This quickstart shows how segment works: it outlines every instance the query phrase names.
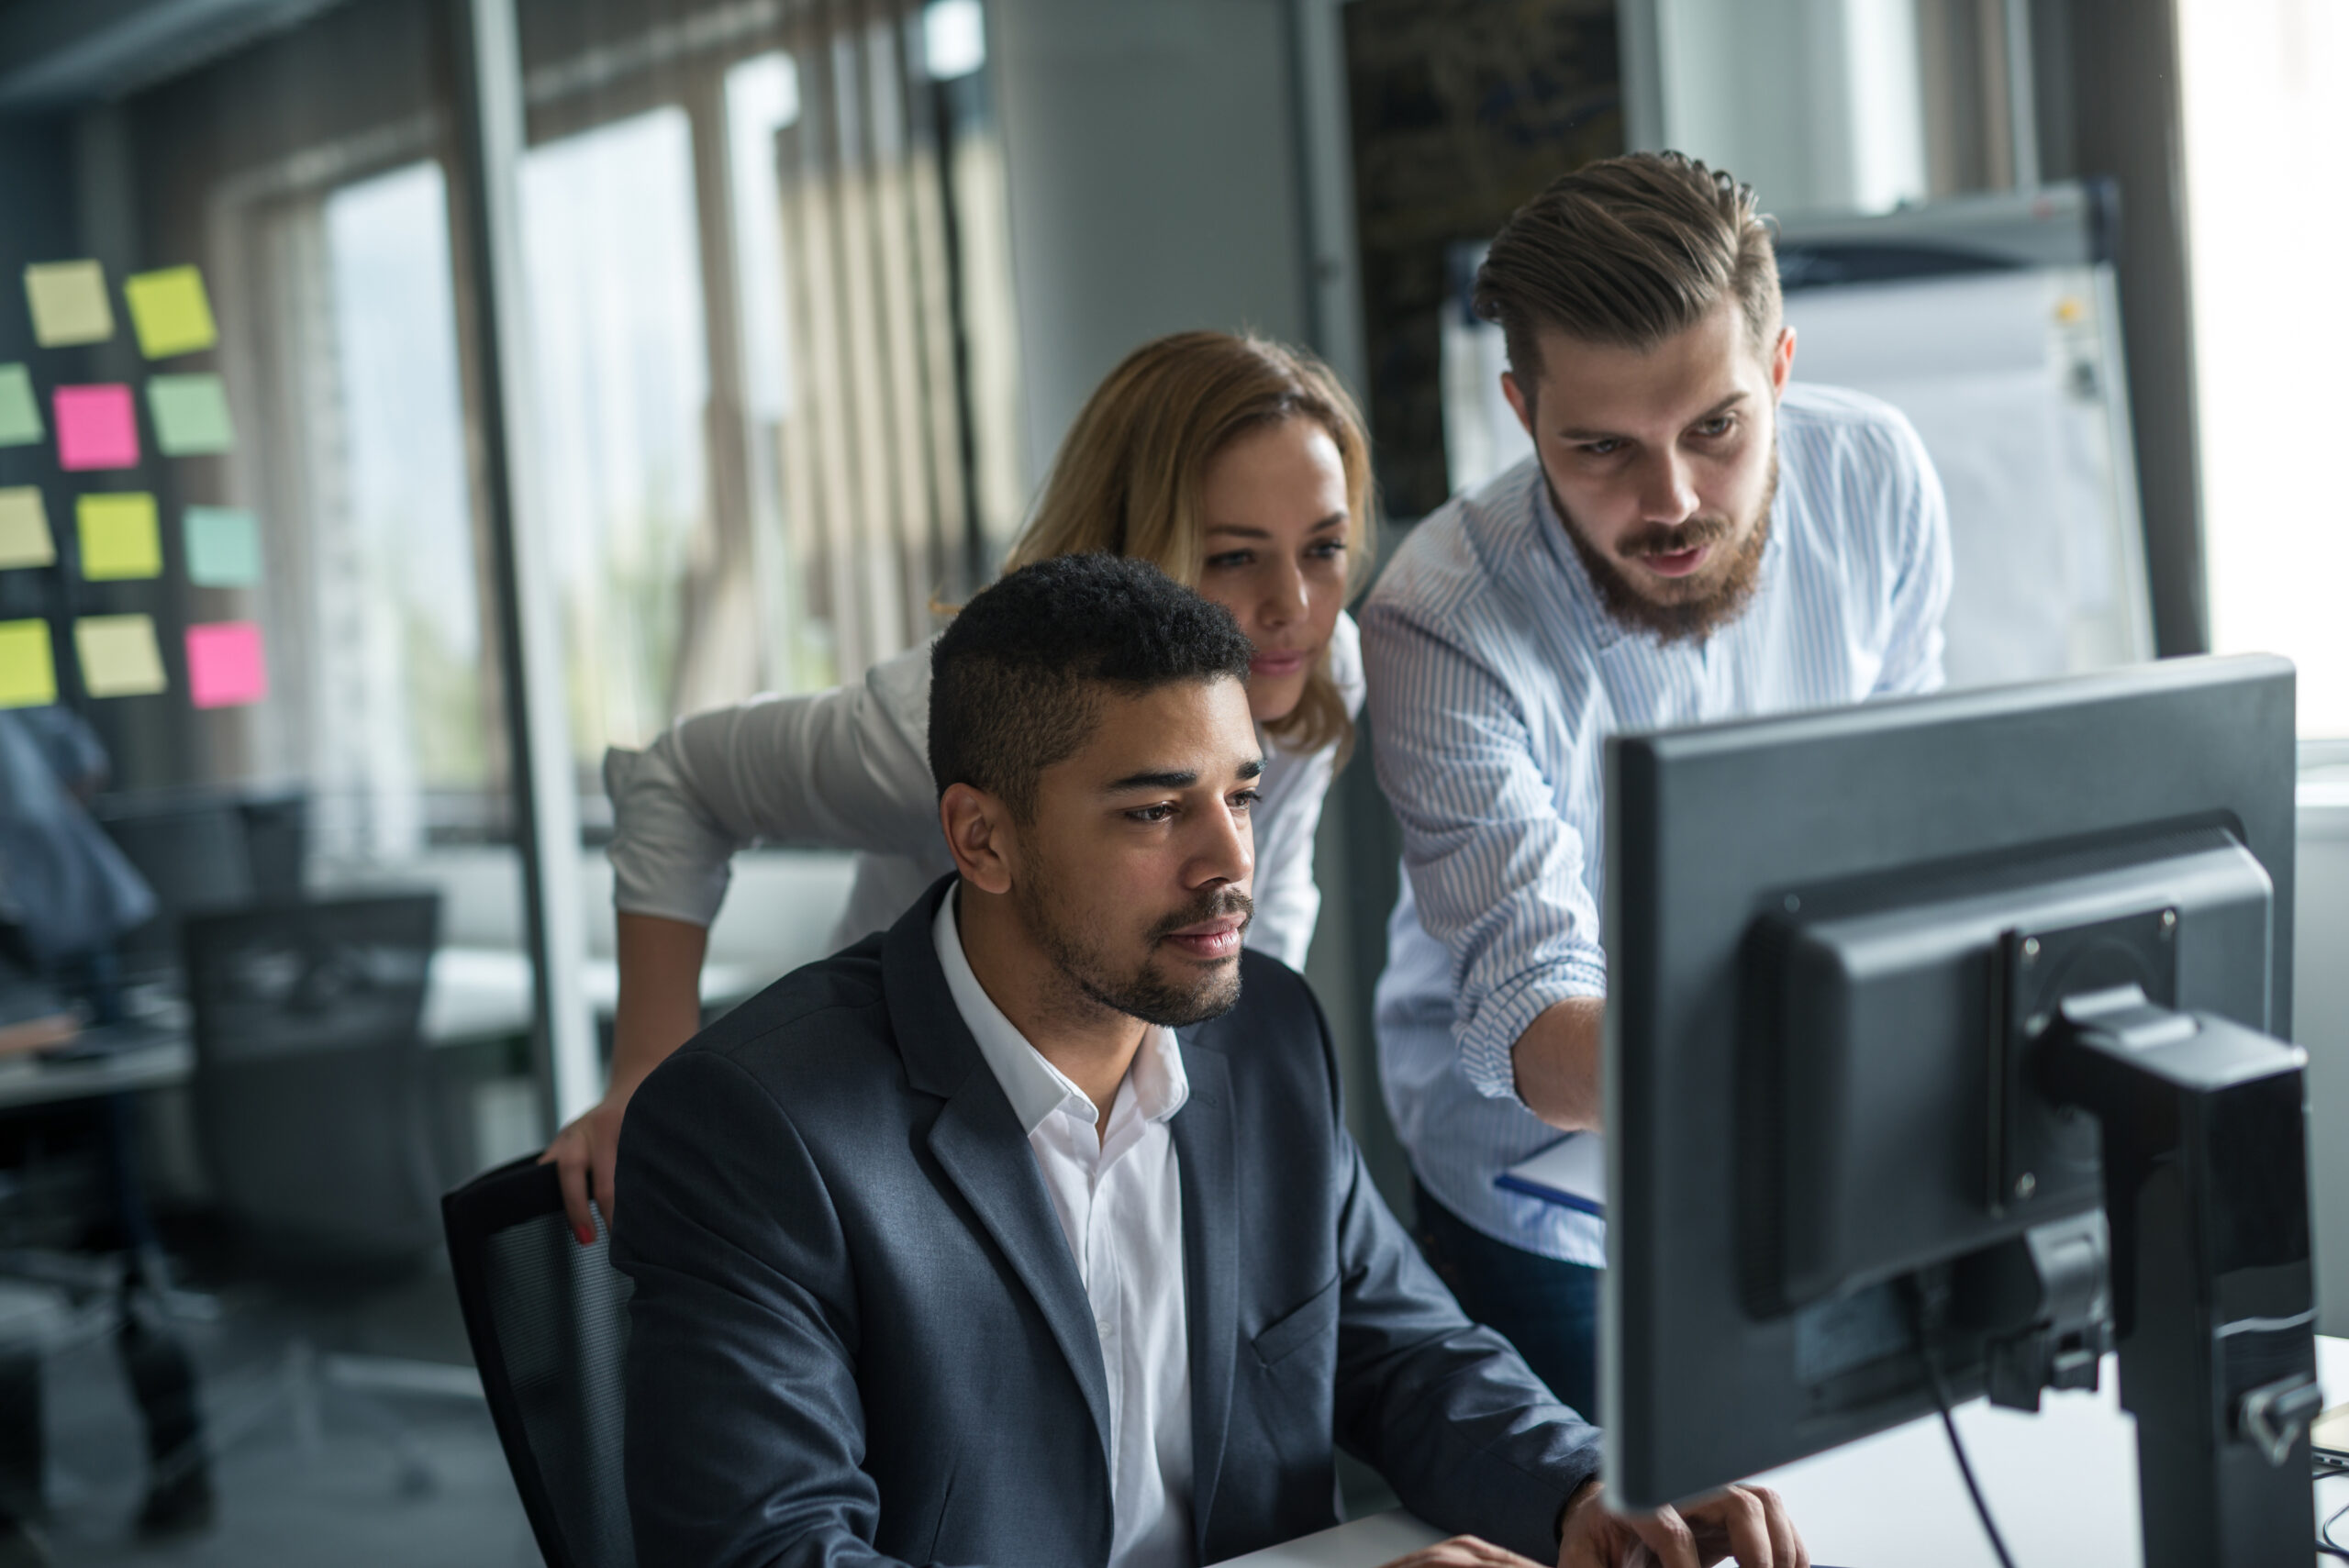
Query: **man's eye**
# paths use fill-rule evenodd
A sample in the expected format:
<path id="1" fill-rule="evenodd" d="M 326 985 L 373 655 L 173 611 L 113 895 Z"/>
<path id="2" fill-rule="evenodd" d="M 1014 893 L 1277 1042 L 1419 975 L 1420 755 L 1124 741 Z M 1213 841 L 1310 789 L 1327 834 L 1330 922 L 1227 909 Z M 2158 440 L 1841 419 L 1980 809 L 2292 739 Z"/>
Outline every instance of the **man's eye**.
<path id="1" fill-rule="evenodd" d="M 1734 422 L 1731 417 L 1725 415 L 1703 421 L 1694 428 L 1695 433 L 1700 437 L 1712 438 L 1726 434 L 1732 427 Z"/>
<path id="2" fill-rule="evenodd" d="M 1611 456 L 1622 448 L 1624 443 L 1619 439 L 1608 439 L 1596 441 L 1582 443 L 1579 450 L 1586 454 L 1598 457 Z"/>
<path id="3" fill-rule="evenodd" d="M 1157 805 L 1133 809 L 1124 814 L 1130 819 L 1141 823 L 1152 824 L 1170 820 L 1176 808 L 1170 803 L 1162 803 Z"/>
<path id="4" fill-rule="evenodd" d="M 1262 803 L 1263 795 L 1260 790 L 1251 788 L 1235 793 L 1230 798 L 1230 803 L 1236 810 L 1252 810 Z"/>

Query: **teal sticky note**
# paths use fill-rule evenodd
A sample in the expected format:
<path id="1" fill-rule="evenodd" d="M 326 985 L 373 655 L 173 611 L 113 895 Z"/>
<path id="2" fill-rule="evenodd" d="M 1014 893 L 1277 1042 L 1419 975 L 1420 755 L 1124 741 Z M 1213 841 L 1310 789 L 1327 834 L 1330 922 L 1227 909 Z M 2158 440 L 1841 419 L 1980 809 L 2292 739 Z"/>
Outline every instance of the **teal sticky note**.
<path id="1" fill-rule="evenodd" d="M 210 587 L 245 587 L 259 584 L 263 575 L 259 523 L 252 512 L 238 508 L 194 506 L 187 507 L 184 519 L 187 573 L 193 584 Z"/>
<path id="2" fill-rule="evenodd" d="M 225 390 L 218 375 L 208 373 L 156 375 L 148 382 L 147 390 L 159 449 L 168 456 L 206 455 L 228 451 L 233 446 L 233 431 Z"/>
<path id="3" fill-rule="evenodd" d="M 46 433 L 28 367 L 22 363 L 0 364 L 0 448 L 37 444 L 43 440 Z"/>

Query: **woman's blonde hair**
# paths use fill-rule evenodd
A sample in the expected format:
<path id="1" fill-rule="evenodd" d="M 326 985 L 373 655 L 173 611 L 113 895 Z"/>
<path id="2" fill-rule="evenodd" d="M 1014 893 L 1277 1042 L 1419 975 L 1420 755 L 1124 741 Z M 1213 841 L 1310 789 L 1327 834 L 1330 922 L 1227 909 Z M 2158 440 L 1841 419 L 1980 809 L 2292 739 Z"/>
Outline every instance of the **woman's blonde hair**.
<path id="1" fill-rule="evenodd" d="M 1104 551 L 1145 559 L 1179 582 L 1197 587 L 1206 553 L 1200 504 L 1207 468 L 1230 441 L 1249 431 L 1294 417 L 1311 418 L 1330 435 L 1341 462 L 1352 524 L 1346 561 L 1346 597 L 1360 590 L 1372 561 L 1374 495 L 1366 435 L 1354 403 L 1327 366 L 1308 351 L 1250 335 L 1200 330 L 1164 336 L 1132 351 L 1093 393 L 1063 441 L 1026 527 L 1003 565 L 1006 573 L 1056 555 Z M 1353 727 L 1333 678 L 1326 648 L 1294 710 L 1264 728 L 1285 750 L 1306 754 L 1335 741 L 1341 760 L 1353 743 Z"/>

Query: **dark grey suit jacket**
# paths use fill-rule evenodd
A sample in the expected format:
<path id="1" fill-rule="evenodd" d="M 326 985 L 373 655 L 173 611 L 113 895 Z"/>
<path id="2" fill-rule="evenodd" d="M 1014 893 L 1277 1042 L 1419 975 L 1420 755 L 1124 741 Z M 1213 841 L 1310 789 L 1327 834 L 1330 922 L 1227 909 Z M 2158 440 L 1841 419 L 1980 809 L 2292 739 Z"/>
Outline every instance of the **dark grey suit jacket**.
<path id="1" fill-rule="evenodd" d="M 952 1000 L 933 947 L 932 923 L 947 878 L 891 929 L 785 978 L 674 1053 L 634 1095 L 620 1143 L 615 1262 L 636 1280 L 627 1378 L 626 1472 L 640 1562 L 652 1565 L 952 1563 L 1027 1568 L 1099 1568 L 1112 1543 L 1106 1376 L 1085 1293 L 1022 1129 Z M 1552 1561 L 1561 1506 L 1598 1467 L 1598 1431 L 1552 1398 L 1503 1339 L 1466 1319 L 1375 1192 L 1344 1128 L 1327 1029 L 1305 983 L 1275 961 L 1246 954 L 1241 1003 L 1223 1018 L 1179 1033 L 1191 1096 L 1171 1123 L 1182 1198 L 1198 1558 L 1206 1564 L 1334 1524 L 1333 1439 L 1377 1468 L 1420 1518 Z"/>

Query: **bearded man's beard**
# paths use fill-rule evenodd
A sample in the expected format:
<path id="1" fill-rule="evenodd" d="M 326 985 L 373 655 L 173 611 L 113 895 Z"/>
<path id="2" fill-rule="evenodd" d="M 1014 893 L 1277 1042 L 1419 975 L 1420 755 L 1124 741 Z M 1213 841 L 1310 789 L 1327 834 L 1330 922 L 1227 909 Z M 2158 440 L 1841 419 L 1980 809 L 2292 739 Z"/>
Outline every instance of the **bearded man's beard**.
<path id="1" fill-rule="evenodd" d="M 1772 450 L 1767 483 L 1752 526 L 1721 579 L 1688 599 L 1657 599 L 1642 591 L 1621 561 L 1593 545 L 1552 487 L 1549 497 L 1608 614 L 1629 629 L 1651 633 L 1662 643 L 1701 642 L 1744 613 L 1758 587 L 1778 479 L 1777 455 Z M 1736 529 L 1728 518 L 1716 515 L 1698 517 L 1675 526 L 1655 525 L 1631 539 L 1623 548 L 1632 556 L 1670 554 L 1731 538 Z"/>
<path id="2" fill-rule="evenodd" d="M 1163 974 L 1147 963 L 1112 958 L 1096 933 L 1073 925 L 1065 918 L 1066 901 L 1058 895 L 1059 878 L 1048 872 L 1015 883 L 1012 899 L 1024 925 L 1058 970 L 1063 994 L 1074 1011 L 1106 1010 L 1170 1028 L 1185 1028 L 1222 1015 L 1237 1004 L 1242 984 L 1237 961 L 1208 970 Z M 1206 891 L 1190 906 L 1162 918 L 1147 935 L 1153 953 L 1158 938 L 1222 916 L 1239 915 L 1244 924 L 1252 917 L 1252 902 L 1246 893 L 1228 884 Z"/>

